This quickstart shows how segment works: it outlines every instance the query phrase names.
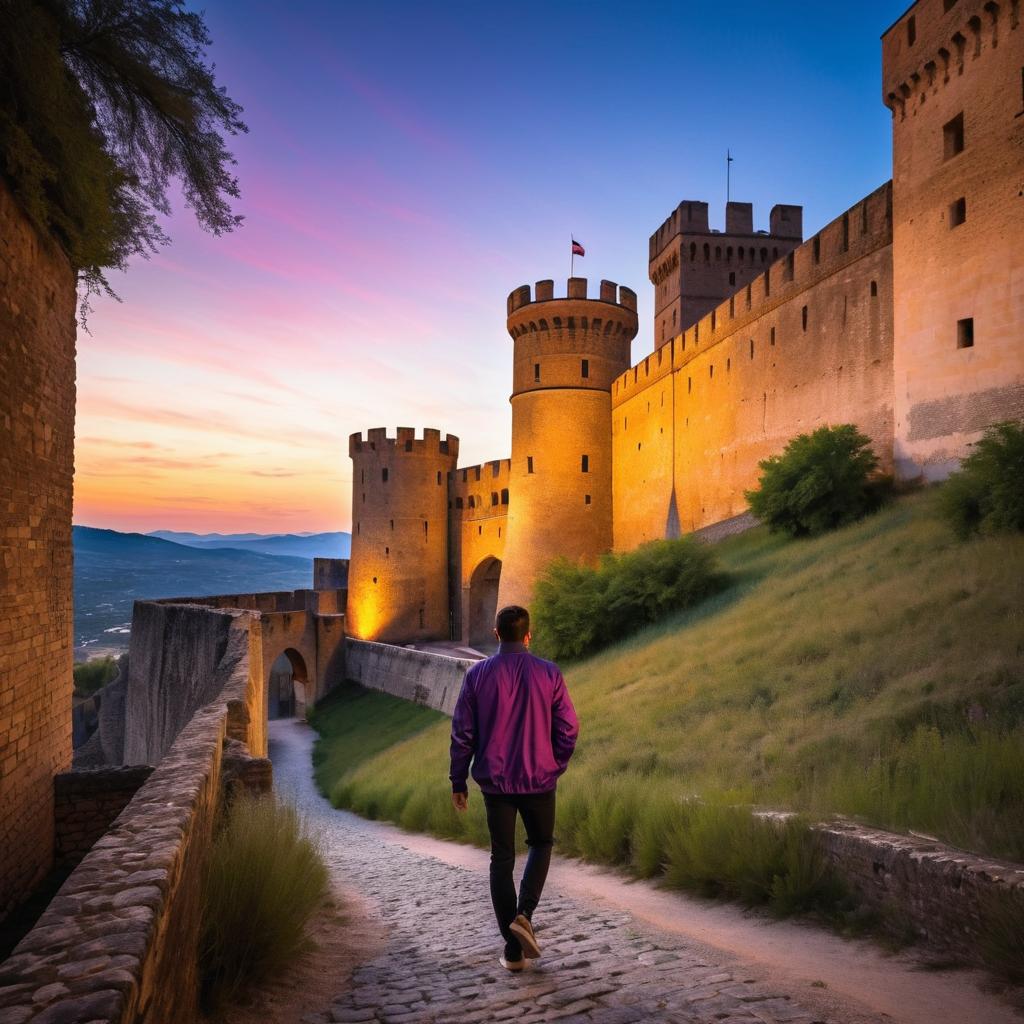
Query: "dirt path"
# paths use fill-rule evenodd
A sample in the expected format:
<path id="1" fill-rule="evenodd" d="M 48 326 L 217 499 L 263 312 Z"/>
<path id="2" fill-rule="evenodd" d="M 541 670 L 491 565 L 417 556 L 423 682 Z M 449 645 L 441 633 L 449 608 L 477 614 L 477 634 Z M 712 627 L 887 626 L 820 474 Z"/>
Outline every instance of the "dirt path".
<path id="1" fill-rule="evenodd" d="M 271 748 L 277 789 L 292 794 L 324 835 L 330 867 L 342 889 L 354 893 L 385 931 L 385 948 L 365 950 L 345 992 L 339 982 L 334 1001 L 299 1018 L 308 1024 L 380 1022 L 585 1021 L 595 1024 L 628 1024 L 633 1021 L 741 1024 L 826 1021 L 848 1024 L 888 1021 L 915 1024 L 1020 1024 L 1024 1018 L 979 986 L 983 979 L 973 972 L 923 972 L 910 956 L 887 957 L 870 943 L 846 941 L 811 926 L 767 920 L 728 905 L 701 902 L 571 861 L 555 862 L 537 919 L 538 935 L 546 954 L 526 975 L 509 976 L 495 964 L 500 949 L 487 896 L 485 852 L 409 833 L 332 809 L 316 792 L 309 772 L 313 730 L 290 719 L 271 723 Z"/>

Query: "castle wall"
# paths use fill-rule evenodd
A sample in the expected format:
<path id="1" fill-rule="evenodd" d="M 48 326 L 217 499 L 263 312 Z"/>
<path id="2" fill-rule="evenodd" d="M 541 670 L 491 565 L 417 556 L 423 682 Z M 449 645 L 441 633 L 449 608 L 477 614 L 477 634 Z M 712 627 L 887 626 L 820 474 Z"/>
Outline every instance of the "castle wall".
<path id="1" fill-rule="evenodd" d="M 377 690 L 452 715 L 466 673 L 475 661 L 385 644 L 349 639 L 346 645 L 346 659 L 349 679 L 371 689 Z"/>
<path id="2" fill-rule="evenodd" d="M 350 455 L 353 461 L 353 528 L 347 610 L 347 630 L 352 637 L 398 643 L 450 637 L 451 628 L 449 579 L 449 490 L 458 455 L 458 439 L 450 434 L 443 441 L 438 430 L 426 429 L 419 440 L 411 428 L 398 428 L 396 438 L 388 438 L 384 429 L 370 429 L 364 442 L 361 433 L 350 436 Z"/>
<path id="3" fill-rule="evenodd" d="M 883 37 L 883 98 L 893 111 L 895 444 L 898 475 L 936 479 L 947 476 L 987 425 L 1003 420 L 1024 418 L 1024 127 L 1024 31 L 1019 4 L 962 0 L 946 12 L 943 0 L 920 0 Z M 963 119 L 963 151 L 948 150 L 945 128 L 960 114 Z M 973 329 L 972 345 L 965 348 L 958 323 L 970 319 Z M 954 203 L 963 198 L 966 218 L 961 224 Z"/>
<path id="4" fill-rule="evenodd" d="M 686 532 L 740 514 L 747 506 L 742 492 L 757 484 L 759 460 L 779 452 L 794 435 L 828 423 L 854 422 L 871 438 L 883 469 L 891 468 L 892 406 L 892 289 L 890 189 L 887 185 L 874 192 L 689 329 L 621 375 L 612 387 L 614 549 L 626 551 L 646 541 Z"/>
<path id="5" fill-rule="evenodd" d="M 72 666 L 72 553 L 71 538 L 75 389 L 76 279 L 64 256 L 36 233 L 0 183 L 0 919 L 25 896 L 52 865 L 54 842 L 53 776 L 70 766 L 72 751 L 71 720 Z"/>
<path id="6" fill-rule="evenodd" d="M 498 596 L 496 587 L 504 562 L 510 494 L 511 459 L 503 459 L 458 469 L 453 478 L 453 505 L 452 512 L 453 554 L 458 555 L 452 570 L 453 589 L 452 602 L 456 617 L 453 635 L 466 643 L 490 641 Z"/>

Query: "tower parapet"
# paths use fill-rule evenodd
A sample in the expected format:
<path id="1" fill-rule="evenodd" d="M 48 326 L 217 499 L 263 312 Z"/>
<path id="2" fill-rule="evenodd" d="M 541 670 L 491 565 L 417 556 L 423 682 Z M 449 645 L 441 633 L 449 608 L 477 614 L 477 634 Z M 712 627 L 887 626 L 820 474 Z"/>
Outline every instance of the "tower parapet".
<path id="1" fill-rule="evenodd" d="M 529 603 L 535 581 L 550 561 L 559 556 L 590 563 L 611 548 L 611 384 L 630 364 L 632 341 L 637 332 L 636 293 L 611 281 L 601 281 L 595 297 L 589 298 L 586 278 L 569 278 L 564 297 L 554 298 L 554 281 L 544 280 L 515 289 L 509 294 L 507 328 L 514 343 L 512 409 L 512 454 L 509 472 L 510 492 L 508 536 L 499 590 L 499 604 Z"/>
<path id="2" fill-rule="evenodd" d="M 656 346 L 684 331 L 721 302 L 749 283 L 771 263 L 785 255 L 802 242 L 802 206 L 779 204 L 770 210 L 768 231 L 754 231 L 753 204 L 729 201 L 725 209 L 725 232 L 709 228 L 708 203 L 684 200 L 651 236 L 649 243 L 649 277 L 655 288 L 655 342 Z"/>
<path id="3" fill-rule="evenodd" d="M 418 439 L 413 428 L 400 427 L 392 438 L 383 427 L 350 435 L 349 451 L 353 464 L 353 527 L 347 610 L 347 631 L 357 638 L 399 643 L 448 637 L 450 631 L 448 573 L 448 500 L 450 480 L 457 464 L 459 438 L 428 427 Z"/>

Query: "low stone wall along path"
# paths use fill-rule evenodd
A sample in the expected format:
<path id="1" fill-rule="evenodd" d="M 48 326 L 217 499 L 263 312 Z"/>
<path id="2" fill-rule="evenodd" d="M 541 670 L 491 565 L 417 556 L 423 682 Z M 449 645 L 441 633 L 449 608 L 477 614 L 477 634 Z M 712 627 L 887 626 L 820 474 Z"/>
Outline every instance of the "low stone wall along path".
<path id="1" fill-rule="evenodd" d="M 596 1024 L 675 1022 L 718 1024 L 767 1024 L 831 1020 L 797 1003 L 789 994 L 749 981 L 743 973 L 670 935 L 659 934 L 628 915 L 570 899 L 550 885 L 536 919 L 544 956 L 531 970 L 513 977 L 496 964 L 502 946 L 495 932 L 485 874 L 449 864 L 403 847 L 402 834 L 333 808 L 314 791 L 310 773 L 311 730 L 290 720 L 271 723 L 270 745 L 277 790 L 297 797 L 314 825 L 324 830 L 330 866 L 344 888 L 355 889 L 380 913 L 389 934 L 384 953 L 355 969 L 352 986 L 329 1011 L 304 1018 L 305 1024 L 336 1022 L 433 1022 L 520 1021 L 587 1021 Z M 858 1013 L 858 1022 L 873 1019 Z"/>

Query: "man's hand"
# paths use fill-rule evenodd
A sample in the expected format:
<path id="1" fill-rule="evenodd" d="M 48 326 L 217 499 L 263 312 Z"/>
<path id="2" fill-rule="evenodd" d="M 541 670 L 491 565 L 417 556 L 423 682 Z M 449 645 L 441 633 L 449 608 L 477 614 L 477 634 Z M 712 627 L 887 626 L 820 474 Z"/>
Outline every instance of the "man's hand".
<path id="1" fill-rule="evenodd" d="M 451 798 L 452 800 L 452 804 L 456 811 L 462 813 L 466 812 L 468 805 L 468 793 L 462 792 L 453 792 Z"/>

